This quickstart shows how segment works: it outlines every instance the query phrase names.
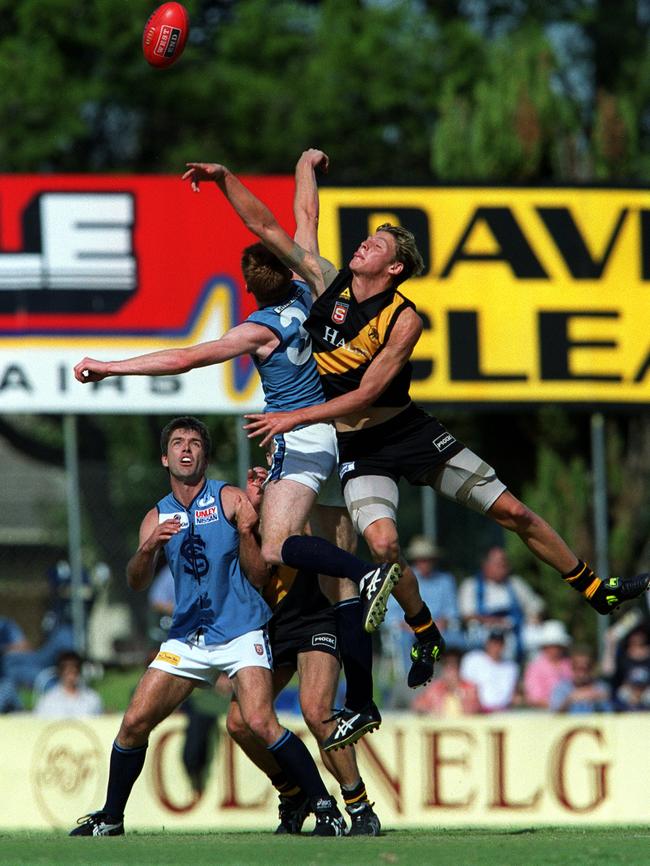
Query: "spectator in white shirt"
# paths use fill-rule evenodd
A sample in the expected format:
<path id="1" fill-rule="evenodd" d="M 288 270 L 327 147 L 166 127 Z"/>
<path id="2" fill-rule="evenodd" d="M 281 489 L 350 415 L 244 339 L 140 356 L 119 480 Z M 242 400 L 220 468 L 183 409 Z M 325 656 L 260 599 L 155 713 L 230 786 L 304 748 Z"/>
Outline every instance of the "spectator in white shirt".
<path id="1" fill-rule="evenodd" d="M 521 668 L 515 661 L 503 659 L 505 639 L 503 632 L 494 630 L 488 634 L 484 649 L 472 650 L 464 655 L 461 662 L 460 675 L 463 680 L 473 683 L 477 688 L 480 705 L 483 712 L 489 713 L 507 709 L 514 703 Z"/>
<path id="2" fill-rule="evenodd" d="M 33 710 L 37 716 L 50 719 L 80 718 L 99 715 L 103 711 L 102 702 L 99 694 L 85 685 L 82 676 L 82 659 L 75 651 L 66 651 L 60 655 L 57 663 L 58 681 L 39 698 Z"/>

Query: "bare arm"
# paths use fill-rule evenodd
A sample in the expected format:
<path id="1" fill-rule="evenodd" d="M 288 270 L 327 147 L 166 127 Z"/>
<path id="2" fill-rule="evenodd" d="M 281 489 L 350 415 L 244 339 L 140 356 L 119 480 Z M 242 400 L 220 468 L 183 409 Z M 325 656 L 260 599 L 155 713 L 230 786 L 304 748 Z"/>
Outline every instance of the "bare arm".
<path id="1" fill-rule="evenodd" d="M 200 181 L 215 181 L 231 205 L 250 231 L 289 267 L 303 278 L 314 291 L 322 292 L 322 275 L 316 257 L 296 243 L 279 224 L 269 208 L 258 199 L 242 184 L 240 180 L 225 167 L 214 163 L 197 163 L 191 162 L 183 176 L 184 180 L 190 180 L 193 191 L 198 192 Z"/>
<path id="2" fill-rule="evenodd" d="M 373 360 L 364 374 L 358 388 L 348 393 L 319 404 L 283 413 L 282 412 L 245 415 L 249 422 L 245 427 L 249 437 L 264 436 L 259 444 L 264 445 L 278 433 L 287 432 L 300 425 L 334 420 L 356 412 L 362 411 L 372 405 L 407 362 L 422 332 L 422 321 L 414 310 L 407 308 L 399 317 L 384 348 Z"/>
<path id="3" fill-rule="evenodd" d="M 83 383 L 99 381 L 107 377 L 119 375 L 168 375 L 184 373 L 195 368 L 221 363 L 243 354 L 255 354 L 266 349 L 270 351 L 278 343 L 278 339 L 267 327 L 249 322 L 244 322 L 229 331 L 217 340 L 205 342 L 190 347 L 157 351 L 125 360 L 103 362 L 86 357 L 74 366 L 75 379 Z"/>
<path id="4" fill-rule="evenodd" d="M 239 488 L 228 486 L 223 489 L 222 496 L 222 505 L 225 515 L 236 524 L 239 536 L 239 556 L 242 569 L 251 583 L 256 587 L 263 587 L 267 582 L 271 573 L 271 569 L 262 557 L 260 540 L 258 532 L 258 515 L 246 493 Z M 249 470 L 249 485 L 251 472 L 257 470 Z"/>
<path id="5" fill-rule="evenodd" d="M 323 289 L 330 285 L 337 274 L 337 269 L 332 263 L 319 254 L 318 226 L 319 222 L 319 198 L 316 171 L 328 172 L 329 158 L 323 151 L 311 148 L 303 153 L 296 164 L 295 175 L 294 211 L 296 223 L 294 239 L 298 244 L 316 257 L 323 276 Z M 321 292 L 315 289 L 314 293 L 318 296 Z"/>
<path id="6" fill-rule="evenodd" d="M 128 586 L 135 591 L 141 591 L 147 589 L 153 580 L 156 564 L 160 551 L 166 542 L 174 535 L 180 531 L 180 521 L 176 519 L 170 519 L 160 523 L 157 509 L 152 507 L 143 520 L 140 528 L 138 549 L 128 562 L 126 571 Z"/>

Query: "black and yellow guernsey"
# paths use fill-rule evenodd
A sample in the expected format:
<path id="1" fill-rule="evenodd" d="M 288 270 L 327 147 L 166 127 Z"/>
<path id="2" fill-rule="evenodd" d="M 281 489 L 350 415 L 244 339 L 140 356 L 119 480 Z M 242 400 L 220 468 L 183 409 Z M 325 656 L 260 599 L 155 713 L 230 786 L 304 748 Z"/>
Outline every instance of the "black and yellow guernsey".
<path id="1" fill-rule="evenodd" d="M 348 267 L 341 270 L 333 282 L 314 303 L 305 326 L 312 339 L 312 348 L 326 399 L 330 399 L 357 389 L 368 366 L 384 347 L 401 312 L 406 308 L 416 309 L 414 304 L 398 291 L 392 288 L 360 302 L 355 299 L 350 286 L 353 277 Z M 410 401 L 409 393 L 412 371 L 411 363 L 407 363 L 372 405 L 386 407 L 405 407 Z"/>

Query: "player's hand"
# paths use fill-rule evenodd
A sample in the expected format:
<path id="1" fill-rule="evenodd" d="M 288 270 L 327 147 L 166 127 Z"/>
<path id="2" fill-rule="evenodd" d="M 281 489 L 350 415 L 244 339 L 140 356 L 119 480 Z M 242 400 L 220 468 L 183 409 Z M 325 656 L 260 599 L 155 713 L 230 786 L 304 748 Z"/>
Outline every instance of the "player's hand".
<path id="1" fill-rule="evenodd" d="M 247 475 L 246 492 L 251 503 L 256 512 L 259 513 L 260 508 L 263 495 L 263 485 L 268 475 L 268 470 L 262 467 L 254 467 L 248 470 Z"/>
<path id="2" fill-rule="evenodd" d="M 142 545 L 142 549 L 146 552 L 153 552 L 161 547 L 169 541 L 169 539 L 181 531 L 181 522 L 179 518 L 172 517 L 158 524 L 147 540 Z"/>
<path id="3" fill-rule="evenodd" d="M 263 437 L 259 444 L 260 446 L 264 446 L 270 443 L 274 436 L 278 434 L 289 432 L 301 423 L 298 413 L 296 410 L 289 412 L 275 412 L 255 414 L 248 414 L 244 416 L 250 423 L 244 425 L 243 429 L 247 431 L 248 438 L 252 438 Z"/>
<path id="4" fill-rule="evenodd" d="M 108 363 L 85 357 L 73 367 L 76 380 L 82 383 L 97 382 L 103 380 L 108 375 Z"/>
<path id="5" fill-rule="evenodd" d="M 302 153 L 297 164 L 307 164 L 315 170 L 318 169 L 324 174 L 328 173 L 329 165 L 329 157 L 321 150 L 314 148 L 310 148 Z"/>
<path id="6" fill-rule="evenodd" d="M 199 185 L 200 181 L 217 181 L 224 177 L 226 170 L 225 166 L 215 163 L 186 162 L 187 169 L 182 176 L 182 180 L 190 180 L 192 191 L 199 192 Z"/>

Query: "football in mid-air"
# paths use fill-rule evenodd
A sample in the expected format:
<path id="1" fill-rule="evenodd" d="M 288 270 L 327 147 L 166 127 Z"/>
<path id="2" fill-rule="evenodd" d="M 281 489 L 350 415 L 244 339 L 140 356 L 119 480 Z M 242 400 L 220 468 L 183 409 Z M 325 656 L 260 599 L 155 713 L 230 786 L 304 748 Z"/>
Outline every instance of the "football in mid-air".
<path id="1" fill-rule="evenodd" d="M 180 57 L 183 52 L 189 32 L 189 16 L 184 6 L 177 2 L 167 2 L 155 9 L 146 23 L 143 34 L 142 47 L 145 58 L 150 65 L 161 68 L 170 66 Z"/>

